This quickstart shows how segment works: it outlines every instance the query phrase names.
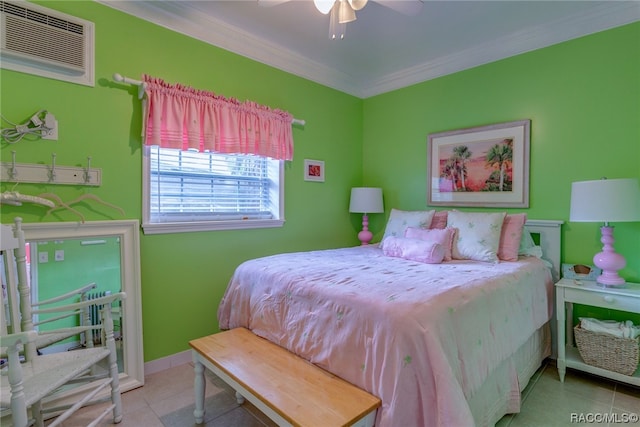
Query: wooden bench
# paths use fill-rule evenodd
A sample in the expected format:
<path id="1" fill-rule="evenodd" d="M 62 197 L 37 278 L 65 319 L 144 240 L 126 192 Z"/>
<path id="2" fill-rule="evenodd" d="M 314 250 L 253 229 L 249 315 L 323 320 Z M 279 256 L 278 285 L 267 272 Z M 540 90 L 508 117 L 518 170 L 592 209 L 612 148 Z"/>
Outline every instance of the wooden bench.
<path id="1" fill-rule="evenodd" d="M 204 422 L 205 367 L 215 374 L 236 390 L 239 403 L 248 400 L 280 426 L 315 426 L 322 427 L 345 426 L 370 427 L 374 424 L 377 409 L 381 403 L 379 399 L 273 343 L 261 338 L 244 328 L 237 328 L 190 341 L 195 369 L 195 407 L 194 414 L 197 425 Z"/>

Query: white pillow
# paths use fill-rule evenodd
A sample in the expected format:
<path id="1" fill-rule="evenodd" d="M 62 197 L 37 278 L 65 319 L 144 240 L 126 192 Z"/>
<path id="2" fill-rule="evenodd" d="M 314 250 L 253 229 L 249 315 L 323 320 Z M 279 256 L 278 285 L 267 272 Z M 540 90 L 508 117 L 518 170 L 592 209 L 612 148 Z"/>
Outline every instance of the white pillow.
<path id="1" fill-rule="evenodd" d="M 491 213 L 476 213 L 453 211 L 449 211 L 447 219 L 447 226 L 459 229 L 452 248 L 452 257 L 455 259 L 468 259 L 480 261 L 494 262 L 498 262 L 498 258 L 497 254 L 499 246 L 502 226 L 507 212 Z"/>
<path id="2" fill-rule="evenodd" d="M 391 236 L 395 237 L 404 238 L 405 236 L 405 231 L 408 227 L 423 228 L 428 228 L 430 225 L 435 212 L 435 210 L 425 211 L 405 211 L 394 209 L 392 209 L 386 226 L 382 241 L 383 246 L 384 244 L 384 239 Z"/>

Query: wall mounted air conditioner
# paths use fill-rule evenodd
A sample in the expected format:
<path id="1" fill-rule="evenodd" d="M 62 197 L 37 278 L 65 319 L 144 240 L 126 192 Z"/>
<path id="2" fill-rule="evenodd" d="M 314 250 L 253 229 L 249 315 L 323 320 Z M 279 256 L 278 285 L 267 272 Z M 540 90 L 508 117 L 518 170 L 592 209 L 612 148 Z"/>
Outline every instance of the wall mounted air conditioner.
<path id="1" fill-rule="evenodd" d="M 94 86 L 94 23 L 23 1 L 0 1 L 0 66 L 6 69 L 90 86 Z"/>

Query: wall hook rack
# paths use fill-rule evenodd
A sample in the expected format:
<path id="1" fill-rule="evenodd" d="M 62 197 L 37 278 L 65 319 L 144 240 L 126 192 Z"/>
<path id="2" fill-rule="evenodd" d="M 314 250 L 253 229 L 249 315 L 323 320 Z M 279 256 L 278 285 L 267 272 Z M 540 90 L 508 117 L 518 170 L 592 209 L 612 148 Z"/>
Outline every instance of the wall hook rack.
<path id="1" fill-rule="evenodd" d="M 56 178 L 55 166 L 56 154 L 54 153 L 52 153 L 52 158 L 51 167 L 49 173 L 49 179 L 51 182 L 55 182 Z"/>
<path id="2" fill-rule="evenodd" d="M 35 183 L 69 185 L 101 186 L 101 169 L 91 167 L 91 157 L 88 157 L 87 167 L 78 167 L 60 166 L 56 164 L 56 154 L 52 153 L 51 165 L 39 164 L 16 163 L 16 155 L 14 150 L 12 153 L 12 162 L 0 162 L 0 180 L 4 182 Z"/>
<path id="3" fill-rule="evenodd" d="M 91 179 L 91 158 L 89 155 L 87 158 L 87 167 L 85 170 L 84 175 L 84 179 L 85 183 L 89 183 Z"/>
<path id="4" fill-rule="evenodd" d="M 11 167 L 9 171 L 9 175 L 11 179 L 12 180 L 16 180 L 17 175 L 18 175 L 16 167 L 16 152 L 14 149 L 12 152 L 12 163 Z"/>

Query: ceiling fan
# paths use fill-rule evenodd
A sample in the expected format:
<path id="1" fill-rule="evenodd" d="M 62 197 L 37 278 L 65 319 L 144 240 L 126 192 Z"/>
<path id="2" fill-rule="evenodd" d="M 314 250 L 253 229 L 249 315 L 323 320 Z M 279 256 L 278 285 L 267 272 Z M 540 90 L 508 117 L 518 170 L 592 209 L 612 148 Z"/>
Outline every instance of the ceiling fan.
<path id="1" fill-rule="evenodd" d="M 364 8 L 369 0 L 314 0 L 314 4 L 317 10 L 326 15 L 330 13 L 330 19 L 329 38 L 332 40 L 339 40 L 344 39 L 346 28 L 346 24 L 356 20 L 356 12 Z M 407 0 L 403 1 L 393 0 L 372 0 L 381 5 L 407 15 L 416 15 L 421 11 L 424 0 Z M 291 0 L 258 0 L 259 4 L 263 6 L 274 6 Z"/>

